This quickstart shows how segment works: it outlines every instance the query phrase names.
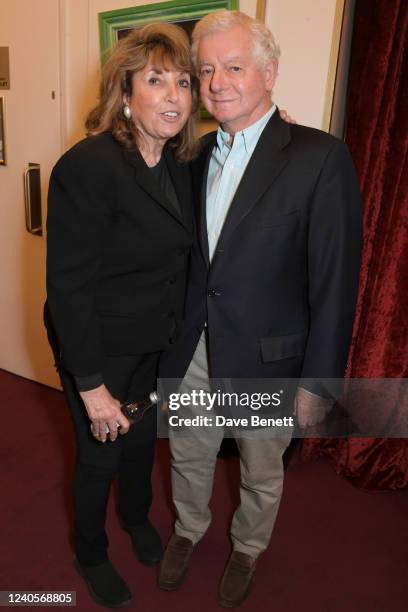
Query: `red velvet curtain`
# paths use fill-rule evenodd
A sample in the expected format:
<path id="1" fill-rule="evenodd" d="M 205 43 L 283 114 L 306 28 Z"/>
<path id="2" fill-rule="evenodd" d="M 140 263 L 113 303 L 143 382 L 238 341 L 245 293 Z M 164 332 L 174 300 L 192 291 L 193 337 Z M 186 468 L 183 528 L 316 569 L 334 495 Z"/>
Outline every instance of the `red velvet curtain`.
<path id="1" fill-rule="evenodd" d="M 348 94 L 346 141 L 351 151 L 359 177 L 364 206 L 364 239 L 359 296 L 346 376 L 366 378 L 408 378 L 408 166 L 407 162 L 408 124 L 408 88 L 407 65 L 408 5 L 407 0 L 357 0 L 354 26 Z M 331 458 L 337 472 L 361 487 L 378 490 L 402 488 L 408 486 L 408 440 L 395 438 L 383 439 L 361 439 L 344 440 L 336 439 L 304 440 L 302 454 L 305 461 L 325 454 Z M 396 420 L 404 418 L 402 402 L 396 402 L 394 406 L 386 406 Z"/>

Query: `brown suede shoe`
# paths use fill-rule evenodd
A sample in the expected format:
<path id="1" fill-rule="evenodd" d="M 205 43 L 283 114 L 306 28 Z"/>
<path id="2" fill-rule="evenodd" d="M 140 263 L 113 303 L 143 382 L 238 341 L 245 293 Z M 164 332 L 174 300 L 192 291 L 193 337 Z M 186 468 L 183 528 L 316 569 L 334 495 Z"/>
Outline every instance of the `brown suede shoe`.
<path id="1" fill-rule="evenodd" d="M 246 598 L 250 590 L 253 581 L 256 565 L 256 559 L 242 552 L 233 551 L 229 559 L 220 584 L 218 595 L 218 603 L 223 607 L 232 608 L 240 605 Z"/>
<path id="2" fill-rule="evenodd" d="M 173 534 L 169 541 L 160 565 L 158 576 L 158 585 L 161 590 L 172 591 L 177 589 L 182 583 L 186 575 L 189 565 L 190 558 L 193 550 L 193 544 L 189 539 Z"/>

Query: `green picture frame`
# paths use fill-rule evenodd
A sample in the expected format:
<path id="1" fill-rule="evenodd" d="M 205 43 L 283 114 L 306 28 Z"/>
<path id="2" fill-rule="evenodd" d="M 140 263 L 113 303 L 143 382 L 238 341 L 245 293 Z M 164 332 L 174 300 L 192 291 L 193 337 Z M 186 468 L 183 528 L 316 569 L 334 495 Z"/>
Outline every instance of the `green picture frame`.
<path id="1" fill-rule="evenodd" d="M 164 21 L 183 25 L 183 23 L 196 21 L 209 13 L 219 9 L 227 9 L 231 10 L 239 8 L 239 0 L 171 0 L 169 1 L 98 13 L 99 25 L 101 59 L 103 64 L 110 49 L 118 41 L 121 31 L 143 26 L 148 23 L 156 21 Z"/>

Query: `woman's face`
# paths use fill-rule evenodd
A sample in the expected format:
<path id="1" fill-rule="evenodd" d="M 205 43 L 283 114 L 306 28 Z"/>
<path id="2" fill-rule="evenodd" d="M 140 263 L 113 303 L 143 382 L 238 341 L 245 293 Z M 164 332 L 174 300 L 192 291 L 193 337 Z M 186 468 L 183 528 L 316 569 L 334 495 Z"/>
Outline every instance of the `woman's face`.
<path id="1" fill-rule="evenodd" d="M 132 118 L 135 125 L 144 137 L 148 146 L 157 146 L 160 142 L 163 146 L 166 141 L 179 133 L 186 123 L 191 112 L 192 102 L 190 75 L 177 69 L 169 63 L 166 69 L 162 66 L 155 65 L 151 58 L 144 69 L 135 73 L 132 79 L 132 94 L 128 101 L 132 114 Z"/>

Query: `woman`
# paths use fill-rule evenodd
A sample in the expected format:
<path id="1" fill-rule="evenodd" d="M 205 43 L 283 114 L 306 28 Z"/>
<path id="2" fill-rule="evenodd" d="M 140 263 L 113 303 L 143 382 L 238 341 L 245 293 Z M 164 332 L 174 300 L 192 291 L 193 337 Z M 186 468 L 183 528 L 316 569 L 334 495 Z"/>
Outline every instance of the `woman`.
<path id="1" fill-rule="evenodd" d="M 198 91 L 191 64 L 188 38 L 181 28 L 168 24 L 151 24 L 130 34 L 117 45 L 103 69 L 99 104 L 89 115 L 86 124 L 89 136 L 62 156 L 52 172 L 49 192 L 47 278 L 48 303 L 45 310 L 46 323 L 75 427 L 77 448 L 74 488 L 74 544 L 77 568 L 86 581 L 94 599 L 105 605 L 115 607 L 130 601 L 131 593 L 108 559 L 107 550 L 108 542 L 104 527 L 109 490 L 114 476 L 119 475 L 119 511 L 123 526 L 130 533 L 136 555 L 142 563 L 153 565 L 161 559 L 162 551 L 159 536 L 147 518 L 151 502 L 151 473 L 156 433 L 155 415 L 153 409 L 132 429 L 120 410 L 120 403 L 143 398 L 156 387 L 156 371 L 159 354 L 173 342 L 182 314 L 186 266 L 193 235 L 192 208 L 188 162 L 194 151 L 194 112 L 197 107 Z"/>

